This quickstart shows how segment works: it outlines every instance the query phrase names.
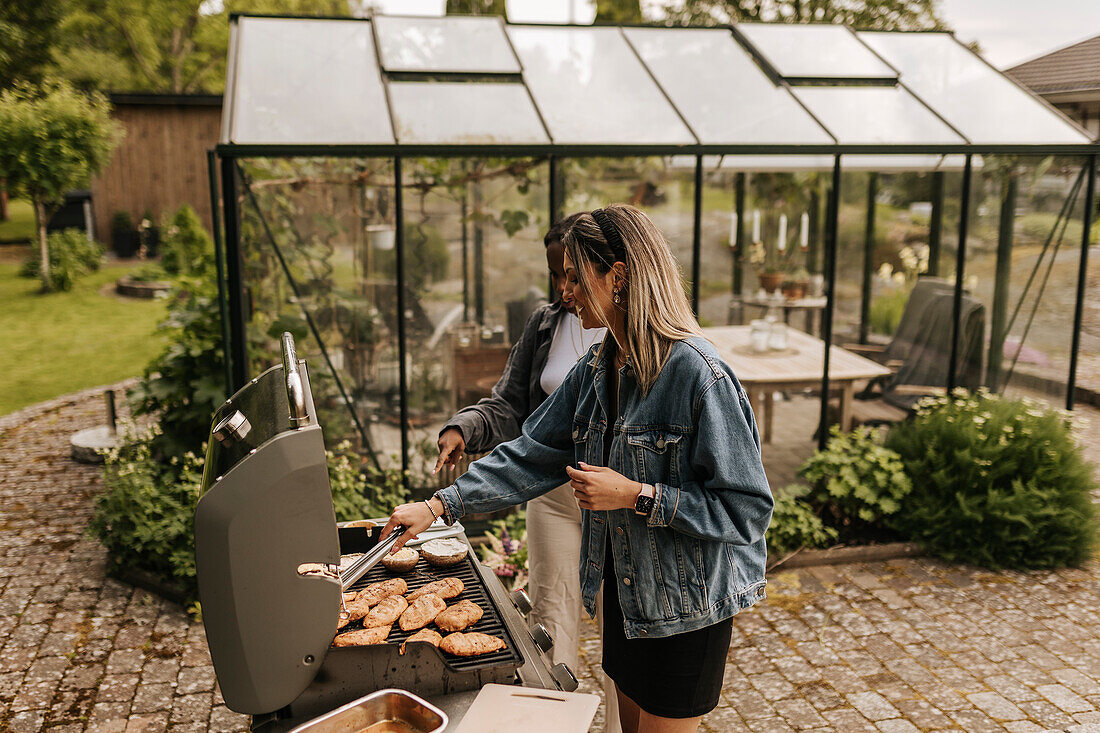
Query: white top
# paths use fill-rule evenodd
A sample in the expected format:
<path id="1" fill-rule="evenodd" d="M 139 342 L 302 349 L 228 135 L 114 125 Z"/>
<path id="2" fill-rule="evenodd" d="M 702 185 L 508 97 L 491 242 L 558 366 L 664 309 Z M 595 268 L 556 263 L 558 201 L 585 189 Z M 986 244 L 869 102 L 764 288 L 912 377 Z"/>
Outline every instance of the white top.
<path id="1" fill-rule="evenodd" d="M 583 329 L 577 315 L 566 311 L 558 321 L 552 336 L 547 362 L 540 376 L 541 387 L 548 395 L 554 392 L 562 383 L 575 364 L 594 344 L 603 340 L 606 332 L 606 328 Z"/>

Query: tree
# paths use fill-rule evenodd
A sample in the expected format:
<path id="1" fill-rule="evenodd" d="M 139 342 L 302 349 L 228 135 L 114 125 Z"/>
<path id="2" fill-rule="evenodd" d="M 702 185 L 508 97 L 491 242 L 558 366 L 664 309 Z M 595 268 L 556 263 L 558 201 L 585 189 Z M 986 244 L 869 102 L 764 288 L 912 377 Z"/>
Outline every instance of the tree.
<path id="1" fill-rule="evenodd" d="M 223 91 L 228 41 L 228 17 L 234 12 L 301 14 L 306 15 L 348 15 L 348 0 L 226 0 L 217 12 L 210 12 L 211 3 L 206 0 L 67 0 L 62 33 L 63 42 L 55 57 L 59 75 L 80 86 L 113 91 L 138 91 L 179 94 Z"/>
<path id="2" fill-rule="evenodd" d="M 505 0 L 446 0 L 446 14 L 485 15 L 498 15 L 504 17 L 507 21 L 507 13 Z"/>
<path id="3" fill-rule="evenodd" d="M 20 81 L 39 82 L 51 59 L 51 50 L 57 39 L 61 13 L 61 0 L 5 0 L 0 5 L 0 88 L 6 88 Z"/>
<path id="4" fill-rule="evenodd" d="M 22 85 L 0 92 L 0 177 L 5 178 L 10 189 L 27 197 L 34 207 L 41 262 L 40 272 L 44 290 L 52 289 L 50 275 L 46 228 L 49 217 L 63 199 L 65 191 L 87 183 L 90 177 L 104 166 L 121 137 L 121 127 L 110 118 L 109 104 L 100 94 L 85 95 L 60 81 L 40 87 Z"/>
<path id="5" fill-rule="evenodd" d="M 640 23 L 644 21 L 640 0 L 596 0 L 596 11 L 595 24 L 623 24 Z"/>
<path id="6" fill-rule="evenodd" d="M 887 30 L 941 30 L 945 25 L 936 13 L 935 0 L 685 0 L 665 7 L 668 20 L 674 23 L 708 25 L 735 22 L 760 21 L 838 23 L 864 29 Z"/>

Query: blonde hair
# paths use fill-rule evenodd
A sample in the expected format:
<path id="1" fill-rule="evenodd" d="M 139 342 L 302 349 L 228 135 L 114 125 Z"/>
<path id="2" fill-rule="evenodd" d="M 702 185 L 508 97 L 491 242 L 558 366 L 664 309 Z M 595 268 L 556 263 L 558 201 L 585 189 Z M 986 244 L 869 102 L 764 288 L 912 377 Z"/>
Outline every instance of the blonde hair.
<path id="1" fill-rule="evenodd" d="M 579 282 L 587 293 L 593 292 L 588 268 L 580 267 L 580 263 L 590 263 L 599 275 L 605 275 L 616 261 L 624 262 L 627 268 L 625 317 L 626 347 L 631 357 L 635 376 L 644 394 L 653 386 L 668 358 L 673 342 L 702 334 L 688 301 L 681 271 L 662 233 L 644 213 L 635 207 L 623 204 L 614 204 L 595 212 L 605 224 L 614 228 L 610 242 L 591 211 L 580 214 L 562 239 L 571 260 L 575 263 Z M 607 338 L 597 353 L 602 359 Z M 608 326 L 601 312 L 596 316 Z"/>

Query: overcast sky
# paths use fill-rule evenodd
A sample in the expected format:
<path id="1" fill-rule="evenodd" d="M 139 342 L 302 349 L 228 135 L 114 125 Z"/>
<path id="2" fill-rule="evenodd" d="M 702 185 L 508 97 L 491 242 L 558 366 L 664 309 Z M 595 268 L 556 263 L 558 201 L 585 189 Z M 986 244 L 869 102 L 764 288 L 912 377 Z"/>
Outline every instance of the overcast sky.
<path id="1" fill-rule="evenodd" d="M 1100 0 L 937 0 L 941 14 L 963 42 L 978 41 L 986 58 L 998 68 L 1006 68 L 1081 40 L 1100 34 Z M 569 22 L 571 14 L 576 23 L 591 22 L 595 5 L 589 0 L 507 0 L 510 19 L 516 22 Z M 373 0 L 384 12 L 437 15 L 442 13 L 445 0 Z M 643 0 L 643 7 L 660 5 L 660 1 Z"/>

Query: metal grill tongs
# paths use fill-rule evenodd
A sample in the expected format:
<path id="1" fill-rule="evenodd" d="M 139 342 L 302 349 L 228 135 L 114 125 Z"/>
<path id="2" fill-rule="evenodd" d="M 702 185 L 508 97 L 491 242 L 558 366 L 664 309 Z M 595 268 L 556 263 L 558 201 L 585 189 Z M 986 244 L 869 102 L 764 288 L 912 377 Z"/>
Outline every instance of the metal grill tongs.
<path id="1" fill-rule="evenodd" d="M 407 529 L 403 526 L 398 526 L 390 536 L 380 542 L 368 552 L 353 562 L 340 576 L 342 591 L 345 591 L 366 574 L 388 553 L 398 537 L 404 534 Z"/>

